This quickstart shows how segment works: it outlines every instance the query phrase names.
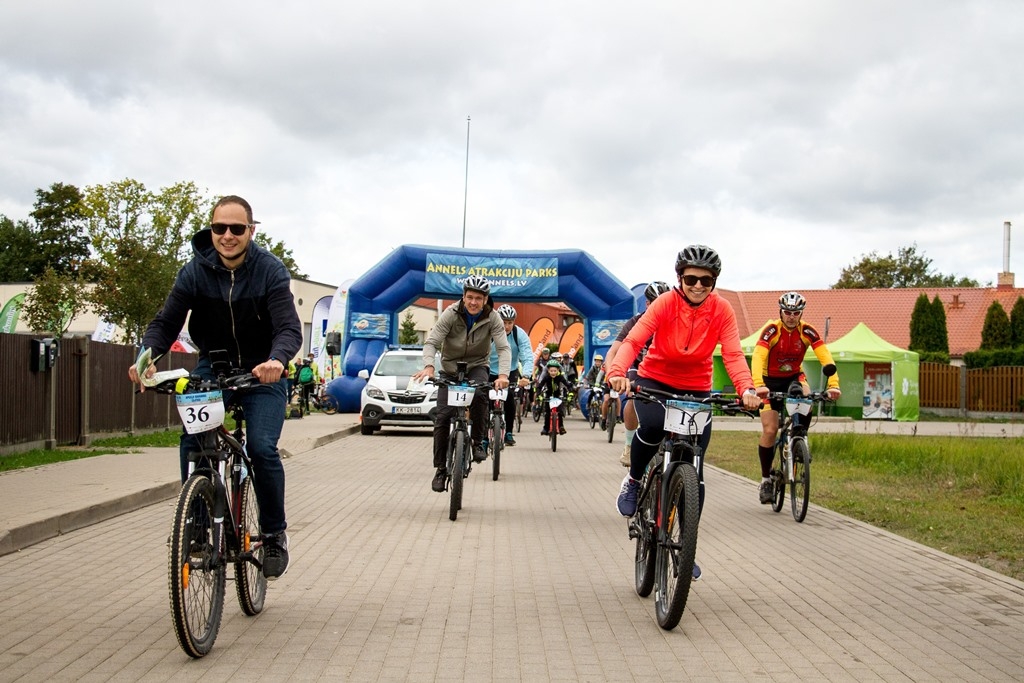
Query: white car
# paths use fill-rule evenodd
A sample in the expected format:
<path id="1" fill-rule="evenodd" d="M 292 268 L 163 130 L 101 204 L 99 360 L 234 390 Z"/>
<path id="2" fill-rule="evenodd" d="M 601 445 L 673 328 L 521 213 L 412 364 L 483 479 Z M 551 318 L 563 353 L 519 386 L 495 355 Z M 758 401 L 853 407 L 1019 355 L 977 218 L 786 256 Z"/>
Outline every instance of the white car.
<path id="1" fill-rule="evenodd" d="M 363 369 L 357 375 L 368 381 L 361 393 L 361 434 L 370 435 L 384 427 L 433 427 L 437 409 L 437 387 L 432 384 L 410 386 L 411 376 L 423 368 L 422 348 L 416 347 L 389 348 L 380 356 L 371 373 Z M 435 362 L 435 367 L 440 367 L 439 357 Z"/>

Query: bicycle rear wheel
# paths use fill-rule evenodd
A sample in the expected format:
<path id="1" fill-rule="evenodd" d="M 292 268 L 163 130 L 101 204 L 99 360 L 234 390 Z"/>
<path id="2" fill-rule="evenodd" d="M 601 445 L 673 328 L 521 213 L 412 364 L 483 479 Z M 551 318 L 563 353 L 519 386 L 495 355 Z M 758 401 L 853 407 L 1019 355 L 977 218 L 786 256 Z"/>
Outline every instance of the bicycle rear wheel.
<path id="1" fill-rule="evenodd" d="M 606 419 L 608 439 L 608 443 L 612 443 L 616 424 L 618 417 L 617 400 L 613 401 L 614 405 L 614 410 L 612 404 L 609 404 L 608 414 Z"/>
<path id="2" fill-rule="evenodd" d="M 338 406 L 337 403 L 333 397 L 325 395 L 322 399 L 320 406 L 320 410 L 324 413 L 329 415 L 337 413 Z"/>
<path id="3" fill-rule="evenodd" d="M 491 441 L 490 446 L 492 450 L 492 480 L 498 480 L 500 471 L 500 459 L 501 453 L 504 447 L 504 427 L 502 423 L 502 418 L 496 414 L 492 416 L 490 434 Z"/>
<path id="4" fill-rule="evenodd" d="M 781 442 L 776 448 L 776 453 L 769 476 L 772 487 L 772 508 L 774 512 L 780 512 L 783 506 L 785 498 L 786 479 L 785 468 L 784 447 Z"/>
<path id="5" fill-rule="evenodd" d="M 241 512 L 239 521 L 240 535 L 239 541 L 242 557 L 235 562 L 234 573 L 238 600 L 243 613 L 249 616 L 254 616 L 262 611 L 266 597 L 267 581 L 262 572 L 264 554 L 259 523 L 259 509 L 254 490 L 251 477 L 247 476 L 241 483 L 239 495 Z"/>
<path id="6" fill-rule="evenodd" d="M 655 608 L 658 623 L 664 630 L 671 630 L 678 624 L 684 611 L 691 583 L 697 542 L 699 505 L 699 484 L 696 471 L 691 464 L 684 462 L 676 466 L 671 475 L 668 497 L 663 503 L 668 506 L 665 513 L 664 544 L 660 540 L 657 549 L 655 579 L 656 583 Z"/>
<path id="7" fill-rule="evenodd" d="M 810 481 L 810 456 L 806 438 L 794 438 L 791 447 L 791 456 L 793 460 L 793 470 L 794 478 L 791 484 L 791 500 L 793 517 L 798 524 L 804 520 L 808 509 Z"/>
<path id="8" fill-rule="evenodd" d="M 451 489 L 449 517 L 451 521 L 455 521 L 462 506 L 462 498 L 465 473 L 465 460 L 463 452 L 466 446 L 465 441 L 466 433 L 459 429 L 454 434 L 449 447 L 449 461 L 450 465 L 449 470 Z"/>
<path id="9" fill-rule="evenodd" d="M 589 402 L 588 413 L 588 419 L 591 429 L 594 429 L 599 420 L 600 408 L 600 403 L 595 400 Z"/>
<path id="10" fill-rule="evenodd" d="M 653 588 L 655 573 L 655 561 L 657 545 L 656 534 L 656 518 L 661 487 L 661 467 L 654 467 L 649 469 L 641 488 L 642 493 L 634 523 L 636 527 L 635 568 L 635 590 L 640 597 L 647 597 Z"/>
<path id="11" fill-rule="evenodd" d="M 176 505 L 169 556 L 169 595 L 174 630 L 179 643 L 185 653 L 194 658 L 199 658 L 211 651 L 218 632 L 223 609 L 225 585 L 225 567 L 214 545 L 214 513 L 215 487 L 210 479 L 201 475 L 192 475 L 181 489 Z"/>

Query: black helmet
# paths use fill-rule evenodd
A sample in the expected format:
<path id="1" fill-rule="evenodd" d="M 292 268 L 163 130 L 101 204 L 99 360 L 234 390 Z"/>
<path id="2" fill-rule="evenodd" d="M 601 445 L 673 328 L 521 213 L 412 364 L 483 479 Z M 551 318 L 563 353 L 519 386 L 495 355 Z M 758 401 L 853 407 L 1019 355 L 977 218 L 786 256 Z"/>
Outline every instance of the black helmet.
<path id="1" fill-rule="evenodd" d="M 479 292 L 485 295 L 489 295 L 490 289 L 490 284 L 484 277 L 477 275 L 472 275 L 465 280 L 463 289 L 464 293 L 471 290 Z"/>
<path id="2" fill-rule="evenodd" d="M 683 270 L 688 267 L 701 268 L 710 271 L 716 279 L 720 274 L 722 266 L 720 257 L 715 250 L 705 245 L 695 244 L 688 246 L 678 253 L 675 267 L 677 274 L 682 274 Z"/>
<path id="3" fill-rule="evenodd" d="M 659 281 L 651 281 L 644 291 L 644 295 L 648 303 L 653 301 L 662 294 L 670 291 L 670 287 L 665 282 Z"/>

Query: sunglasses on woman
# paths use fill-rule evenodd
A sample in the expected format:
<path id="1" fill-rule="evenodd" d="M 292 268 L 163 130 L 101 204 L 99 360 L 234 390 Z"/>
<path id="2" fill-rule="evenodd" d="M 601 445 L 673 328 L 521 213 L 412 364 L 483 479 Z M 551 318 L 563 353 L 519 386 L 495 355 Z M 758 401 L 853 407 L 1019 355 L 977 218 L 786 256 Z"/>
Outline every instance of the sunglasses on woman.
<path id="1" fill-rule="evenodd" d="M 682 275 L 682 280 L 686 286 L 694 286 L 699 282 L 704 287 L 711 287 L 715 282 L 715 278 L 711 276 Z"/>
<path id="2" fill-rule="evenodd" d="M 210 225 L 211 231 L 216 235 L 220 236 L 225 234 L 229 229 L 234 236 L 241 236 L 253 225 L 249 224 L 236 224 L 214 223 Z"/>

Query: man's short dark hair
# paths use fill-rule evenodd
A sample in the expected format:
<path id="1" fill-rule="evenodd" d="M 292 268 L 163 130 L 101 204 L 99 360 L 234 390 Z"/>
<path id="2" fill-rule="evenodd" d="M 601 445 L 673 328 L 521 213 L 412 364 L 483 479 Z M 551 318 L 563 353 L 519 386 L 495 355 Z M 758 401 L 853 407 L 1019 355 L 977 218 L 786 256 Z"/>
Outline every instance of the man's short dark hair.
<path id="1" fill-rule="evenodd" d="M 246 219 L 249 224 L 254 224 L 252 209 L 249 203 L 242 197 L 235 195 L 227 195 L 218 200 L 211 211 L 211 218 L 216 209 L 222 206 L 230 204 L 236 204 L 242 206 L 246 213 Z"/>

